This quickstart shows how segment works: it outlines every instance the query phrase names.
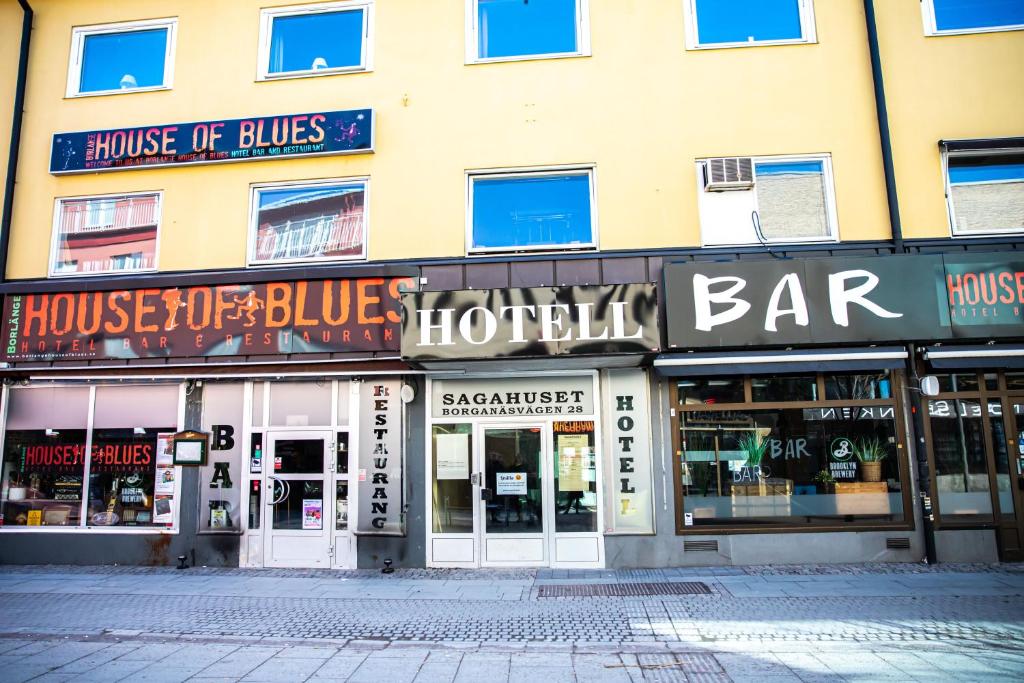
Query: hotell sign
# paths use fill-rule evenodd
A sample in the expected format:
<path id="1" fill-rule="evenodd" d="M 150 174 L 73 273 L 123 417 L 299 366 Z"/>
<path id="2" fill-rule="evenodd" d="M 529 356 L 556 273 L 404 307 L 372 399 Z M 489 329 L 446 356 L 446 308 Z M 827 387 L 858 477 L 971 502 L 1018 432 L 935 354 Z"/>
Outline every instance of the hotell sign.
<path id="1" fill-rule="evenodd" d="M 252 284 L 135 289 L 94 292 L 12 295 L 5 297 L 4 356 L 5 361 L 162 357 L 181 357 L 398 350 L 400 329 L 399 286 L 412 286 L 411 278 L 362 278 L 352 279 L 276 282 Z"/>
<path id="2" fill-rule="evenodd" d="M 603 286 L 551 287 L 407 293 L 403 295 L 402 357 L 411 360 L 435 360 L 583 354 L 644 353 L 660 350 L 654 284 L 622 284 Z"/>

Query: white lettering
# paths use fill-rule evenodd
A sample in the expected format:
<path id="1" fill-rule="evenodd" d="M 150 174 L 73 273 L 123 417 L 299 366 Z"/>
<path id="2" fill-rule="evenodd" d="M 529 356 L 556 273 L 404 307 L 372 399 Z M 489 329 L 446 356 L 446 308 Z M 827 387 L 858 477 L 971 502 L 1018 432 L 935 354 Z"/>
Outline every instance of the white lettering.
<path id="1" fill-rule="evenodd" d="M 604 339 L 608 339 L 608 330 L 606 326 L 600 334 L 594 337 L 591 333 L 591 313 L 590 308 L 595 305 L 591 303 L 582 303 L 577 305 L 579 321 L 579 330 L 578 340 L 586 341 Z"/>
<path id="2" fill-rule="evenodd" d="M 612 325 L 612 337 L 615 339 L 631 339 L 642 338 L 643 331 L 642 326 L 638 324 L 636 332 L 632 334 L 626 334 L 625 329 L 625 313 L 624 309 L 628 302 L 612 302 L 610 305 L 612 309 L 613 318 Z"/>
<path id="3" fill-rule="evenodd" d="M 420 337 L 419 346 L 430 346 L 434 345 L 431 339 L 431 330 L 436 329 L 441 331 L 441 341 L 436 345 L 454 345 L 452 338 L 452 321 L 454 309 L 423 309 L 418 312 L 420 319 Z M 435 325 L 431 324 L 432 313 L 436 310 L 440 315 L 440 323 Z"/>
<path id="4" fill-rule="evenodd" d="M 887 311 L 864 297 L 878 285 L 879 278 L 868 270 L 857 270 L 845 271 L 829 275 L 829 293 L 832 316 L 836 324 L 843 327 L 849 327 L 848 306 L 856 303 L 881 318 L 900 318 L 904 314 Z M 854 278 L 866 278 L 865 282 L 849 290 L 845 289 L 845 282 Z"/>
<path id="5" fill-rule="evenodd" d="M 493 338 L 497 330 L 497 319 L 493 312 L 484 307 L 472 307 L 461 316 L 459 323 L 459 330 L 463 338 L 471 344 L 478 345 L 487 343 Z M 483 328 L 484 336 L 479 342 L 473 338 L 473 330 L 472 319 L 474 312 L 480 312 L 483 318 Z"/>
<path id="6" fill-rule="evenodd" d="M 565 304 L 554 304 L 552 305 L 541 305 L 537 307 L 540 309 L 540 317 L 542 329 L 541 341 L 566 341 L 571 339 L 571 330 L 566 332 L 562 337 L 555 337 L 555 330 L 562 331 L 564 322 L 561 315 L 555 315 L 554 309 L 559 309 L 567 313 L 569 312 L 569 306 Z"/>
<path id="7" fill-rule="evenodd" d="M 795 324 L 801 326 L 807 326 L 809 321 L 809 313 L 797 273 L 791 273 L 784 276 L 776 286 L 771 295 L 769 302 L 764 325 L 765 330 L 773 332 L 777 331 L 776 319 L 784 315 L 793 315 Z M 792 308 L 786 309 L 779 308 L 782 295 L 784 289 L 788 289 Z"/>
<path id="8" fill-rule="evenodd" d="M 509 341 L 513 343 L 528 343 L 524 331 L 524 313 L 528 313 L 530 316 L 535 318 L 535 310 L 533 306 L 504 306 L 499 309 L 499 315 L 504 318 L 506 311 L 512 311 L 511 319 L 513 331 L 512 337 Z"/>
<path id="9" fill-rule="evenodd" d="M 725 324 L 739 319 L 749 311 L 751 306 L 748 302 L 732 297 L 746 286 L 746 281 L 739 277 L 727 276 L 712 278 L 699 274 L 693 274 L 693 286 L 695 310 L 695 325 L 697 329 L 707 332 L 715 326 Z M 711 308 L 711 303 L 722 304 L 733 304 L 729 309 L 712 315 Z M 732 286 L 722 292 L 711 292 L 711 286 L 716 284 L 732 282 Z"/>

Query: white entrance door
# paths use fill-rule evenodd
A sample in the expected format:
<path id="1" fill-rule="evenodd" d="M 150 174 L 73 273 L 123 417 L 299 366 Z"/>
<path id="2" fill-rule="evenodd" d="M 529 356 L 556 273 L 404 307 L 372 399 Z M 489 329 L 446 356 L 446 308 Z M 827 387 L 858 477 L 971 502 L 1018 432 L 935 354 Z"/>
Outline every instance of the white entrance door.
<path id="1" fill-rule="evenodd" d="M 330 567 L 330 562 L 333 513 L 331 432 L 269 432 L 266 440 L 267 454 L 263 477 L 265 507 L 264 512 L 264 567 Z"/>
<path id="2" fill-rule="evenodd" d="M 545 566 L 549 563 L 550 491 L 549 458 L 546 453 L 549 440 L 545 424 L 481 425 L 477 453 L 478 470 L 482 476 L 478 528 L 481 533 L 481 565 L 486 566 Z"/>

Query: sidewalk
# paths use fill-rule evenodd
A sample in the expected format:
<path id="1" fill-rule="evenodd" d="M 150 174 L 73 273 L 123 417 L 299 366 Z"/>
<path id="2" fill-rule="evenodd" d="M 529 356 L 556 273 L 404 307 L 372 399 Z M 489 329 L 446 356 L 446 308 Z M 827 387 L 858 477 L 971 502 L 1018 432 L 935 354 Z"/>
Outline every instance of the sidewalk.
<path id="1" fill-rule="evenodd" d="M 513 681 L 766 680 L 1001 680 L 1024 677 L 1024 565 L 977 566 L 866 565 L 642 570 L 399 570 L 388 576 L 375 571 L 187 569 L 120 567 L 0 567 L 0 676 L 1 680 L 260 680 Z M 640 592 L 626 597 L 542 597 L 553 590 L 577 592 Z M 707 594 L 664 594 L 694 584 Z"/>

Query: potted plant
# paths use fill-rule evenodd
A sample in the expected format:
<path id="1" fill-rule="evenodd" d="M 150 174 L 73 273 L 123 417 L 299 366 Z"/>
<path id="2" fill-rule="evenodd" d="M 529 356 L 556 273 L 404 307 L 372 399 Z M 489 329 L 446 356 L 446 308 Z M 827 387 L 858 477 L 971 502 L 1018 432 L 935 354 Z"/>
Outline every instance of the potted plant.
<path id="1" fill-rule="evenodd" d="M 757 483 L 763 479 L 761 464 L 768 447 L 767 439 L 757 429 L 739 437 L 737 441 L 739 448 L 746 453 L 746 460 L 740 471 L 744 470 L 740 479 Z"/>
<path id="2" fill-rule="evenodd" d="M 880 482 L 882 461 L 887 457 L 888 453 L 881 439 L 874 437 L 853 441 L 854 453 L 860 463 L 862 478 L 864 482 Z"/>
<path id="3" fill-rule="evenodd" d="M 829 470 L 825 469 L 817 472 L 812 479 L 818 491 L 819 492 L 824 494 L 834 492 L 834 489 L 836 480 Z"/>

